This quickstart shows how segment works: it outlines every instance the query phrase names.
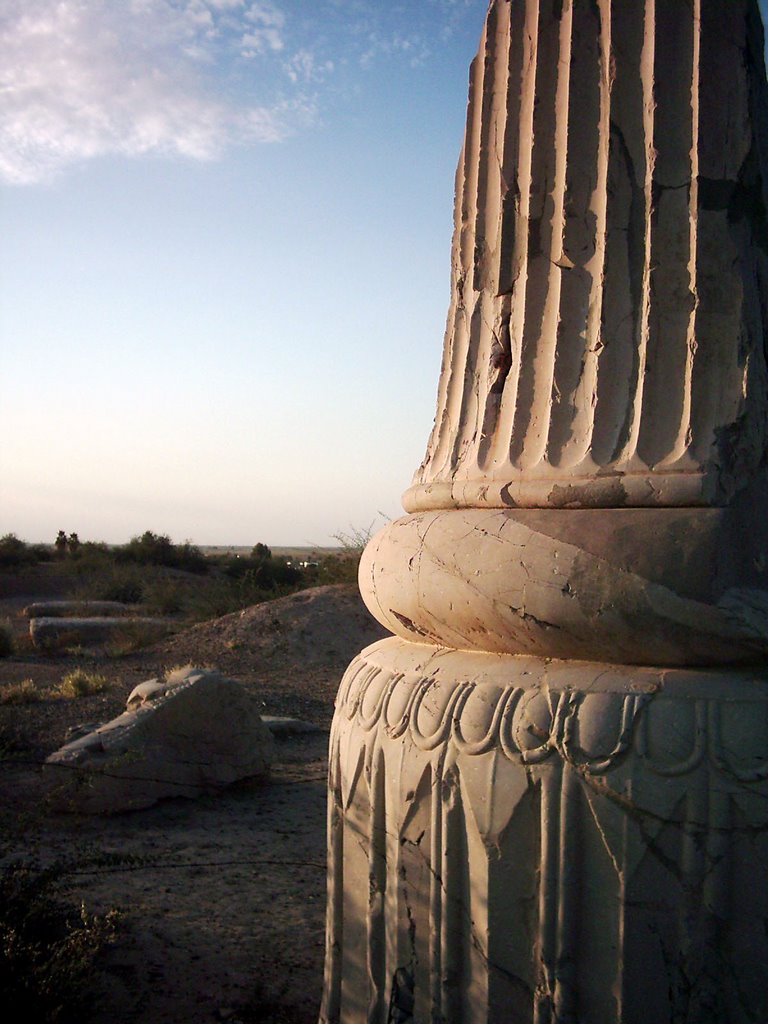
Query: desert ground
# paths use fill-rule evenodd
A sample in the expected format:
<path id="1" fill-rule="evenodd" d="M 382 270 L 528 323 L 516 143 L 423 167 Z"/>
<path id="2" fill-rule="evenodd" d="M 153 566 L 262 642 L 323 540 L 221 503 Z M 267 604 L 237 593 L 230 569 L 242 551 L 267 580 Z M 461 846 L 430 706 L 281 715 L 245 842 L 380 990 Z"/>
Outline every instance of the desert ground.
<path id="1" fill-rule="evenodd" d="M 48 694 L 67 671 L 82 666 L 109 678 L 106 691 L 68 701 L 48 695 L 33 702 L 1 705 L 2 777 L 0 784 L 0 851 L 4 866 L 20 857 L 34 865 L 60 864 L 62 897 L 96 915 L 118 910 L 116 928 L 88 975 L 86 1006 L 76 1012 L 81 1023 L 209 1024 L 214 1021 L 306 1024 L 316 1021 L 321 994 L 324 947 L 326 774 L 328 733 L 337 686 L 349 659 L 384 634 L 362 605 L 354 584 L 315 587 L 187 628 L 151 646 L 117 656 L 95 651 L 39 652 L 24 641 L 27 624 L 21 610 L 31 601 L 56 595 L 38 581 L 6 578 L 0 597 L 0 618 L 10 621 L 19 638 L 16 652 L 0 661 L 0 688 L 28 679 Z M 215 668 L 246 685 L 262 702 L 265 714 L 293 716 L 320 726 L 318 733 L 279 740 L 270 779 L 239 784 L 219 794 L 195 800 L 171 799 L 143 811 L 94 817 L 53 813 L 45 802 L 40 769 L 45 757 L 62 745 L 69 727 L 82 722 L 105 721 L 119 714 L 133 685 L 188 663 Z M 66 1004 L 57 1020 L 69 1020 Z"/>

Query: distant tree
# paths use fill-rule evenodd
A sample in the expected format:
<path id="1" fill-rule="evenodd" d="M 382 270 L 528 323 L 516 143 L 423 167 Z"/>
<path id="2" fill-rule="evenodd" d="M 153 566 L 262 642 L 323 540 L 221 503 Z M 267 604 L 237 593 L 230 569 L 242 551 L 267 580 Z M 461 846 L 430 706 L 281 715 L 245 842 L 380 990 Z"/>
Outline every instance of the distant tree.
<path id="1" fill-rule="evenodd" d="M 208 564 L 200 549 L 187 540 L 181 545 L 174 544 L 168 535 L 158 535 L 151 531 L 145 531 L 143 535 L 133 537 L 128 544 L 117 550 L 116 556 L 119 561 L 184 569 L 193 572 L 205 572 L 208 568 Z"/>
<path id="2" fill-rule="evenodd" d="M 59 558 L 64 558 L 67 548 L 67 536 L 64 530 L 59 530 L 54 544 L 56 553 Z"/>
<path id="3" fill-rule="evenodd" d="M 53 551 L 50 545 L 39 543 L 27 545 L 27 548 L 32 562 L 47 562 L 51 561 L 54 555 Z"/>
<path id="4" fill-rule="evenodd" d="M 75 557 L 77 554 L 80 547 L 80 541 L 77 533 L 73 532 L 69 536 L 66 541 L 67 550 L 71 556 Z"/>
<path id="5" fill-rule="evenodd" d="M 4 567 L 15 568 L 34 561 L 26 543 L 18 538 L 15 534 L 9 533 L 0 538 L 0 566 Z"/>
<path id="6" fill-rule="evenodd" d="M 265 591 L 273 590 L 277 587 L 291 587 L 302 581 L 303 575 L 299 569 L 287 563 L 285 559 L 273 556 L 269 548 L 265 545 L 260 543 L 253 548 L 250 557 L 232 559 L 224 570 L 230 578 L 245 581 L 250 588 L 261 588 Z"/>
<path id="7" fill-rule="evenodd" d="M 128 546 L 136 556 L 136 561 L 146 564 L 165 565 L 170 565 L 174 562 L 173 553 L 173 543 L 168 535 L 159 535 L 147 530 L 139 537 L 133 537 Z"/>
<path id="8" fill-rule="evenodd" d="M 265 544 L 258 542 L 252 550 L 250 557 L 252 560 L 258 563 L 262 563 L 272 559 L 272 553 L 270 548 Z"/>

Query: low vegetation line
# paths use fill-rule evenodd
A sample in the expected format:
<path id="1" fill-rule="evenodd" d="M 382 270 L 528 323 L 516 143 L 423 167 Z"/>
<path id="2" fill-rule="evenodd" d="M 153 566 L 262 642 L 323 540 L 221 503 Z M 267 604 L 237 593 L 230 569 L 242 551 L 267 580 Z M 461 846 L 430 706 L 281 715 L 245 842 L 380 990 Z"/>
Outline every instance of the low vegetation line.
<path id="1" fill-rule="evenodd" d="M 355 582 L 361 553 L 373 527 L 336 535 L 338 549 L 307 549 L 300 557 L 274 554 L 268 545 L 258 541 L 247 555 L 223 551 L 207 554 L 189 541 L 174 543 L 168 536 L 148 530 L 120 546 L 79 539 L 78 534 L 60 531 L 52 544 L 30 544 L 9 533 L 0 538 L 0 595 L 4 578 L 30 572 L 36 580 L 60 578 L 71 600 L 79 601 L 116 601 L 136 609 L 136 614 L 176 618 L 188 624 L 205 621 L 311 587 Z M 14 654 L 14 635 L 10 623 L 0 623 L 0 658 Z"/>

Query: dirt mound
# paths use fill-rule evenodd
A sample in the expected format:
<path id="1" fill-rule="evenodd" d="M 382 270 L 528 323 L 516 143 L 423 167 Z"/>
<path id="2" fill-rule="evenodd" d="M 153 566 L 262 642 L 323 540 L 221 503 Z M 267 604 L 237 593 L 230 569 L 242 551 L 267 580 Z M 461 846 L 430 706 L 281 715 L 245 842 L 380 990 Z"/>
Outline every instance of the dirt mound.
<path id="1" fill-rule="evenodd" d="M 211 667 L 258 689 L 268 714 L 289 714 L 327 724 L 332 714 L 333 703 L 340 679 L 350 661 L 363 648 L 389 634 L 368 613 L 354 585 L 334 585 L 308 589 L 280 599 L 251 607 L 193 627 L 160 642 L 144 653 L 144 658 L 170 665 L 191 663 Z"/>

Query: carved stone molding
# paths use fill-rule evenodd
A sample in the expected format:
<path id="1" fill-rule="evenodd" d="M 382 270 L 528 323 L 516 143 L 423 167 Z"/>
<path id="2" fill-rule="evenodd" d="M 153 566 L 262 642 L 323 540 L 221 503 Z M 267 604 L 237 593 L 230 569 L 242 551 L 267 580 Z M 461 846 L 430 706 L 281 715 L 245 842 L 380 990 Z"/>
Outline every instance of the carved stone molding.
<path id="1" fill-rule="evenodd" d="M 360 589 L 370 611 L 388 630 L 410 641 L 504 653 L 668 665 L 761 663 L 768 655 L 768 592 L 765 588 L 768 515 L 742 518 L 732 509 L 519 510 L 457 509 L 418 513 L 390 523 L 371 540 L 360 563 Z"/>
<path id="2" fill-rule="evenodd" d="M 768 849 L 768 672 L 672 671 L 438 650 L 393 639 L 369 647 L 350 667 L 341 686 L 331 742 L 329 829 L 330 871 L 328 946 L 323 1022 L 409 1020 L 464 1024 L 475 1022 L 641 1024 L 752 1022 L 768 1018 L 763 966 L 768 956 L 768 894 L 749 880 L 761 878 Z"/>
<path id="3" fill-rule="evenodd" d="M 680 776 L 706 766 L 737 782 L 754 783 L 768 779 L 768 671 L 669 670 L 527 657 L 505 657 L 444 650 L 407 643 L 393 638 L 373 644 L 352 661 L 341 683 L 337 704 L 337 719 L 355 729 L 363 743 L 375 742 L 366 736 L 381 733 L 388 740 L 405 740 L 422 752 L 451 747 L 456 756 L 478 756 L 494 751 L 517 765 L 539 764 L 555 755 L 589 775 L 611 773 L 631 754 L 645 768 L 661 776 Z"/>

